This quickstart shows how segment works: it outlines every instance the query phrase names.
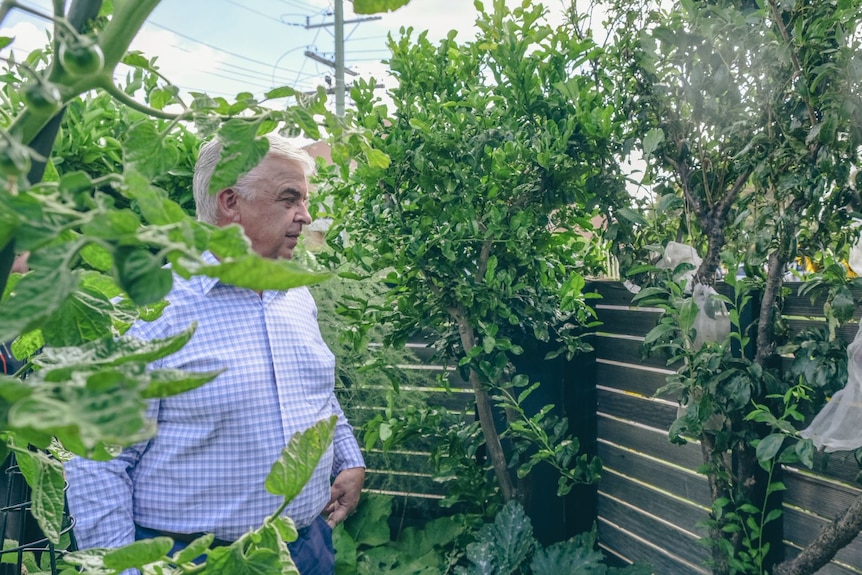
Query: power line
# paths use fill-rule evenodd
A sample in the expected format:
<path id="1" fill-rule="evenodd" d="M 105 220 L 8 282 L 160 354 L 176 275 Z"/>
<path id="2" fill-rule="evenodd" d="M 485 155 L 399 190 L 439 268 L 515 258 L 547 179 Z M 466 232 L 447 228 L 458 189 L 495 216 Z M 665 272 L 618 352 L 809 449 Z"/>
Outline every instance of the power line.
<path id="1" fill-rule="evenodd" d="M 234 0 L 225 0 L 227 3 L 232 4 L 238 7 L 258 15 L 270 20 L 283 24 L 285 24 L 281 19 L 275 18 L 263 12 L 256 10 L 238 2 Z"/>
<path id="2" fill-rule="evenodd" d="M 319 7 L 313 6 L 305 2 L 298 2 L 295 0 L 281 0 L 281 2 L 289 6 L 303 10 L 310 11 L 314 13 L 325 13 L 329 10 L 325 9 L 320 9 Z"/>
<path id="3" fill-rule="evenodd" d="M 237 58 L 264 66 L 269 67 L 271 64 L 258 60 L 218 47 L 206 42 L 197 39 L 182 33 L 180 33 L 156 22 L 148 21 L 148 24 L 169 32 L 175 35 L 217 51 L 230 55 Z"/>

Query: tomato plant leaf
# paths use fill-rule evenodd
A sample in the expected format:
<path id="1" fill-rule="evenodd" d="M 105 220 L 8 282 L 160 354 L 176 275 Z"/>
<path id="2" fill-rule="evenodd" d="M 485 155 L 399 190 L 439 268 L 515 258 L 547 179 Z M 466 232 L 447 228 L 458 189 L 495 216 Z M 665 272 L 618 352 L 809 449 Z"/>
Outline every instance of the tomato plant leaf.
<path id="1" fill-rule="evenodd" d="M 247 255 L 222 262 L 216 265 L 207 265 L 196 269 L 195 273 L 218 278 L 223 282 L 242 287 L 253 289 L 276 289 L 283 290 L 319 282 L 328 278 L 330 274 L 314 272 L 306 270 L 296 263 L 288 260 L 274 260 L 260 257 L 256 253 Z"/>
<path id="2" fill-rule="evenodd" d="M 165 135 L 158 132 L 157 124 L 149 121 L 143 121 L 134 125 L 127 131 L 125 140 L 123 144 L 124 156 L 126 163 L 134 167 L 139 173 L 148 178 L 153 179 L 160 175 L 170 172 L 178 162 L 179 154 L 176 146 L 165 144 Z"/>
<path id="3" fill-rule="evenodd" d="M 32 503 L 31 510 L 44 534 L 52 543 L 59 543 L 63 522 L 65 503 L 65 481 L 62 463 L 42 452 L 16 449 L 16 459 L 19 467 L 27 482 L 32 488 Z"/>
<path id="4" fill-rule="evenodd" d="M 137 541 L 124 547 L 109 551 L 104 556 L 104 566 L 119 571 L 155 562 L 164 559 L 173 546 L 173 541 L 166 537 L 158 537 Z"/>
<path id="5" fill-rule="evenodd" d="M 218 137 L 223 145 L 218 165 L 210 180 L 209 193 L 215 193 L 234 185 L 240 176 L 246 173 L 259 164 L 266 154 L 269 148 L 269 142 L 264 138 L 257 138 L 259 123 L 237 118 L 226 121 L 219 132 Z"/>
<path id="6" fill-rule="evenodd" d="M 320 459 L 332 443 L 336 420 L 336 416 L 320 421 L 304 431 L 293 435 L 278 460 L 274 463 L 265 483 L 267 490 L 271 493 L 282 496 L 289 501 L 296 497 L 311 477 L 315 470 Z"/>

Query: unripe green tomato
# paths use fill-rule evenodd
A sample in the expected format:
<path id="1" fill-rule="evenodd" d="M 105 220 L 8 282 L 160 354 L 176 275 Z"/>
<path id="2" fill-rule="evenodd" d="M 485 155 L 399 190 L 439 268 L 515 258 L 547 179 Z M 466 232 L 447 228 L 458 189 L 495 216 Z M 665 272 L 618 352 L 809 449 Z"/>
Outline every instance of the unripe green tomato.
<path id="1" fill-rule="evenodd" d="M 102 70 L 104 63 L 104 56 L 100 46 L 94 43 L 90 44 L 72 41 L 62 44 L 59 55 L 62 67 L 73 77 L 78 77 L 85 76 L 97 73 Z"/>
<path id="2" fill-rule="evenodd" d="M 22 89 L 22 98 L 25 105 L 32 111 L 37 113 L 53 111 L 57 109 L 62 103 L 62 98 L 59 90 L 57 86 L 51 83 L 34 81 L 25 85 Z"/>

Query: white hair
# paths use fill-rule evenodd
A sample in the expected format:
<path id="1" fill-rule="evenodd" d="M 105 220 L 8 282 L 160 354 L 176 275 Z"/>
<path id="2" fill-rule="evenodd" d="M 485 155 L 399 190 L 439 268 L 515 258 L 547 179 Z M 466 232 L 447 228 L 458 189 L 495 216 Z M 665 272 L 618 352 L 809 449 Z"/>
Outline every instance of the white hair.
<path id="1" fill-rule="evenodd" d="M 210 193 L 209 189 L 212 176 L 219 162 L 223 146 L 217 137 L 201 146 L 194 170 L 193 183 L 193 192 L 195 201 L 197 220 L 217 225 L 218 214 L 217 193 Z M 269 143 L 269 149 L 264 159 L 268 157 L 276 157 L 297 162 L 307 176 L 313 173 L 315 168 L 314 161 L 306 151 L 296 146 L 286 139 L 274 133 L 269 133 L 265 135 Z M 253 198 L 255 193 L 254 179 L 256 167 L 240 176 L 233 188 L 239 195 L 248 199 Z"/>

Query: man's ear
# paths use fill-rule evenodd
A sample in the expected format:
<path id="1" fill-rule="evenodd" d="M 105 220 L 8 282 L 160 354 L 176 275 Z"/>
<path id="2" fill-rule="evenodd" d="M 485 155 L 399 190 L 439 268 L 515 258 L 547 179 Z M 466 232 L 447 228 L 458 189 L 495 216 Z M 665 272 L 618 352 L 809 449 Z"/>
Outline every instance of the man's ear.
<path id="1" fill-rule="evenodd" d="M 218 210 L 218 219 L 220 224 L 224 225 L 238 222 L 240 217 L 239 204 L 239 196 L 233 188 L 227 188 L 218 192 L 216 195 Z"/>

